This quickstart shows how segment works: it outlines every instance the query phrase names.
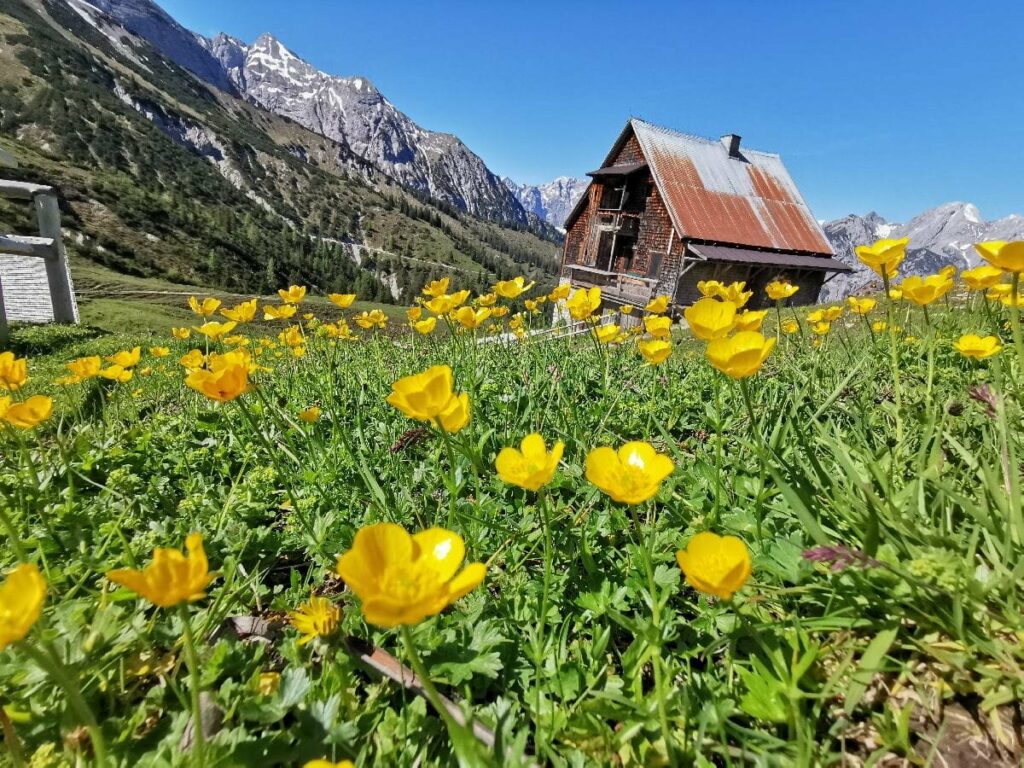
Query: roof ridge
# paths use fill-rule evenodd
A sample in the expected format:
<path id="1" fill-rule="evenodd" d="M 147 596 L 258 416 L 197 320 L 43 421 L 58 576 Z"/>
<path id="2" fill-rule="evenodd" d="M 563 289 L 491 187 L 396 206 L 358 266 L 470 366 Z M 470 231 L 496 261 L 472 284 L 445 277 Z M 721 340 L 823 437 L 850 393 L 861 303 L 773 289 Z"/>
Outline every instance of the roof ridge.
<path id="1" fill-rule="evenodd" d="M 683 132 L 669 127 L 656 124 L 641 118 L 631 118 L 631 122 L 635 124 L 638 123 L 649 129 L 663 133 L 670 136 L 712 145 L 717 145 L 721 143 L 720 139 L 716 139 Z M 744 145 L 740 152 L 747 152 L 757 154 L 764 156 L 781 158 L 781 154 L 751 148 Z M 634 124 L 634 131 L 636 127 Z"/>

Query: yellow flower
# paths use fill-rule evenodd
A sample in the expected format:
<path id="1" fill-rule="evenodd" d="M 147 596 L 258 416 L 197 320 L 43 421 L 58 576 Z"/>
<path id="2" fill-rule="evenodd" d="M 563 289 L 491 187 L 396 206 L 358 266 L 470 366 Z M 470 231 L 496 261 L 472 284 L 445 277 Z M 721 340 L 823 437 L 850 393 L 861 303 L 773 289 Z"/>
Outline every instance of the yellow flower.
<path id="1" fill-rule="evenodd" d="M 421 421 L 435 423 L 448 432 L 453 433 L 457 432 L 467 425 L 470 417 L 468 395 L 464 393 L 456 395 L 452 390 L 452 372 L 450 367 L 446 365 L 434 366 L 419 374 L 405 377 L 393 383 L 391 394 L 386 398 L 387 402 L 409 417 Z"/>
<path id="2" fill-rule="evenodd" d="M 159 607 L 170 607 L 186 602 L 192 602 L 205 598 L 205 590 L 214 577 L 209 574 L 207 560 L 203 547 L 201 534 L 197 532 L 188 535 L 185 544 L 187 556 L 177 549 L 159 547 L 154 550 L 152 562 L 143 569 L 118 569 L 109 571 L 106 575 L 109 580 L 127 588 Z"/>
<path id="3" fill-rule="evenodd" d="M 297 643 L 301 646 L 319 637 L 326 637 L 334 633 L 339 623 L 341 614 L 340 609 L 326 598 L 315 596 L 311 596 L 308 602 L 302 604 L 294 611 L 289 613 L 290 624 L 303 635 Z"/>
<path id="4" fill-rule="evenodd" d="M 733 303 L 738 308 L 742 308 L 746 304 L 753 294 L 753 291 L 745 291 L 745 282 L 740 281 L 731 283 L 727 285 L 720 285 L 717 295 L 719 299 Z"/>
<path id="5" fill-rule="evenodd" d="M 313 405 L 303 410 L 299 414 L 299 418 L 306 423 L 313 423 L 319 420 L 321 416 L 321 409 L 317 406 Z"/>
<path id="6" fill-rule="evenodd" d="M 458 534 L 441 528 L 431 528 L 412 535 L 393 523 L 379 523 L 361 529 L 357 532 L 351 548 L 338 559 L 337 573 L 361 600 L 363 617 L 368 623 L 385 628 L 415 624 L 427 617 L 435 615 L 479 585 L 486 575 L 486 565 L 478 562 L 470 563 L 459 572 L 465 553 L 464 542 Z"/>
<path id="7" fill-rule="evenodd" d="M 732 302 L 706 297 L 699 300 L 684 310 L 684 317 L 692 333 L 703 341 L 708 341 L 726 336 L 734 329 L 736 320 L 737 306 Z"/>
<path id="8" fill-rule="evenodd" d="M 571 286 L 570 283 L 561 283 L 552 290 L 548 295 L 549 300 L 553 302 L 562 301 L 568 298 L 571 290 Z"/>
<path id="9" fill-rule="evenodd" d="M 992 241 L 976 244 L 975 248 L 986 261 L 993 266 L 1008 272 L 1019 273 L 1024 271 L 1024 240 L 1010 242 L 1002 241 Z"/>
<path id="10" fill-rule="evenodd" d="M 288 289 L 278 289 L 277 293 L 283 303 L 291 305 L 295 305 L 301 302 L 305 296 L 308 289 L 304 286 L 291 285 Z"/>
<path id="11" fill-rule="evenodd" d="M 539 304 L 538 300 L 528 299 L 523 301 L 526 309 L 533 313 L 539 313 Z"/>
<path id="12" fill-rule="evenodd" d="M 617 336 L 619 332 L 619 326 L 612 324 L 606 324 L 595 327 L 593 331 L 595 338 L 602 344 L 610 344 Z"/>
<path id="13" fill-rule="evenodd" d="M 516 314 L 510 319 L 508 324 L 510 329 L 515 330 L 519 330 L 523 327 L 524 321 L 524 317 L 520 314 Z"/>
<path id="14" fill-rule="evenodd" d="M 418 305 L 407 308 L 406 313 L 407 318 L 410 323 L 414 323 L 420 320 L 423 314 L 423 308 Z"/>
<path id="15" fill-rule="evenodd" d="M 875 321 L 872 325 L 872 330 L 875 332 L 883 332 L 887 330 L 888 326 L 886 321 Z"/>
<path id="16" fill-rule="evenodd" d="M 131 380 L 133 376 L 132 369 L 125 368 L 119 365 L 113 364 L 99 371 L 98 375 L 103 378 L 121 383 L 125 383 Z"/>
<path id="17" fill-rule="evenodd" d="M 306 762 L 302 768 L 355 768 L 354 763 L 349 760 L 343 760 L 335 763 L 325 758 L 321 759 L 316 759 Z"/>
<path id="18" fill-rule="evenodd" d="M 902 300 L 903 296 L 903 293 L 901 289 L 894 287 L 889 290 L 888 294 L 889 300 L 896 302 Z"/>
<path id="19" fill-rule="evenodd" d="M 234 399 L 250 389 L 249 381 L 250 363 L 248 356 L 244 356 L 244 350 L 238 350 L 212 358 L 209 369 L 201 369 L 192 370 L 185 379 L 185 384 L 210 399 L 220 402 L 226 402 Z"/>
<path id="20" fill-rule="evenodd" d="M 629 304 L 625 304 L 620 307 L 620 312 L 625 315 L 630 315 L 635 308 Z"/>
<path id="21" fill-rule="evenodd" d="M 347 309 L 352 305 L 356 298 L 356 293 L 347 294 L 331 293 L 333 294 L 328 294 L 328 299 L 337 306 L 342 309 Z"/>
<path id="22" fill-rule="evenodd" d="M 221 322 L 209 321 L 200 326 L 194 328 L 198 333 L 210 339 L 215 341 L 231 333 L 238 324 L 234 321 Z"/>
<path id="23" fill-rule="evenodd" d="M 187 340 L 191 334 L 191 330 L 188 328 L 184 328 L 172 327 L 172 334 L 176 339 L 183 340 Z"/>
<path id="24" fill-rule="evenodd" d="M 453 310 L 456 305 L 451 296 L 445 295 L 432 298 L 430 301 L 425 302 L 424 306 L 431 312 L 439 316 L 446 315 Z"/>
<path id="25" fill-rule="evenodd" d="M 166 347 L 150 347 L 149 350 L 150 355 L 154 357 L 161 358 L 167 357 L 170 353 L 170 349 Z"/>
<path id="26" fill-rule="evenodd" d="M 671 325 L 672 321 L 670 317 L 664 316 L 653 315 L 651 316 L 645 316 L 643 319 L 645 329 L 648 334 L 655 338 L 664 339 L 669 339 L 671 332 Z"/>
<path id="27" fill-rule="evenodd" d="M 294 347 L 304 344 L 305 340 L 302 330 L 299 326 L 291 326 L 278 334 L 278 339 L 287 346 Z"/>
<path id="28" fill-rule="evenodd" d="M 852 313 L 858 315 L 866 315 L 874 309 L 877 303 L 875 299 L 871 298 L 859 298 L 851 296 L 847 298 L 847 303 Z"/>
<path id="29" fill-rule="evenodd" d="M 631 440 L 616 450 L 606 446 L 593 449 L 586 458 L 586 476 L 589 481 L 617 502 L 628 504 L 639 504 L 653 497 L 658 491 L 662 481 L 672 473 L 675 465 L 667 455 L 657 453 L 651 444 Z"/>
<path id="30" fill-rule="evenodd" d="M 860 261 L 881 276 L 889 277 L 893 276 L 905 257 L 905 250 L 910 238 L 900 239 L 881 239 L 870 245 L 857 246 L 855 250 Z"/>
<path id="31" fill-rule="evenodd" d="M 1004 273 L 1002 270 L 987 264 L 983 264 L 973 269 L 963 271 L 960 275 L 961 278 L 969 290 L 976 291 L 986 290 L 999 282 Z"/>
<path id="32" fill-rule="evenodd" d="M 800 329 L 799 322 L 791 318 L 784 321 L 781 326 L 782 331 L 787 334 L 792 334 L 797 333 Z"/>
<path id="33" fill-rule="evenodd" d="M 771 282 L 766 286 L 766 292 L 770 299 L 777 301 L 783 300 L 792 296 L 799 290 L 799 287 L 790 283 L 786 280 L 779 279 Z"/>
<path id="34" fill-rule="evenodd" d="M 198 349 L 194 349 L 179 358 L 179 364 L 189 370 L 201 368 L 205 365 L 206 359 L 202 352 Z"/>
<path id="35" fill-rule="evenodd" d="M 441 279 L 432 281 L 422 289 L 422 293 L 433 298 L 437 298 L 447 294 L 450 282 L 450 277 L 445 277 Z"/>
<path id="36" fill-rule="evenodd" d="M 9 572 L 0 586 L 0 652 L 13 643 L 22 640 L 40 617 L 47 590 L 47 583 L 35 564 L 22 563 Z"/>
<path id="37" fill-rule="evenodd" d="M 844 309 L 840 306 L 830 306 L 822 310 L 822 314 L 824 321 L 832 323 L 837 320 L 842 316 Z"/>
<path id="38" fill-rule="evenodd" d="M 697 287 L 702 296 L 706 298 L 716 298 L 724 288 L 724 284 L 717 280 L 707 280 L 697 282 Z"/>
<path id="39" fill-rule="evenodd" d="M 141 348 L 137 346 L 129 351 L 122 351 L 110 356 L 105 359 L 114 365 L 124 368 L 131 368 L 138 364 L 141 358 Z"/>
<path id="40" fill-rule="evenodd" d="M 277 692 L 280 686 L 280 682 L 281 676 L 279 672 L 261 672 L 257 680 L 256 687 L 257 693 L 262 696 L 271 696 Z"/>
<path id="41" fill-rule="evenodd" d="M 369 311 L 365 311 L 360 313 L 354 317 L 354 321 L 362 328 L 366 330 L 373 328 L 385 329 L 388 319 L 387 315 L 378 309 Z"/>
<path id="42" fill-rule="evenodd" d="M 453 307 L 458 307 L 467 301 L 470 295 L 469 289 L 465 289 L 452 294 L 448 297 L 451 301 Z"/>
<path id="43" fill-rule="evenodd" d="M 967 334 L 960 337 L 958 341 L 954 342 L 953 346 L 961 355 L 978 360 L 982 360 L 1001 352 L 1002 346 L 998 338 L 994 336 L 981 337 L 974 334 Z"/>
<path id="44" fill-rule="evenodd" d="M 670 341 L 655 338 L 648 340 L 642 340 L 638 342 L 638 347 L 642 355 L 649 364 L 654 365 L 658 365 L 664 362 L 670 357 L 672 350 L 672 345 Z"/>
<path id="45" fill-rule="evenodd" d="M 645 307 L 645 311 L 657 315 L 663 314 L 667 311 L 669 303 L 669 297 L 666 295 L 659 295 L 650 301 Z"/>
<path id="46" fill-rule="evenodd" d="M 293 357 L 297 358 L 301 358 L 305 356 L 306 352 L 306 348 L 303 346 L 294 346 L 290 348 L 292 353 Z"/>
<path id="47" fill-rule="evenodd" d="M 526 284 L 524 277 L 519 276 L 509 280 L 500 281 L 494 285 L 494 292 L 506 299 L 513 299 L 517 298 L 523 293 L 533 287 L 535 283 L 533 282 Z"/>
<path id="48" fill-rule="evenodd" d="M 90 356 L 77 359 L 66 364 L 66 368 L 73 374 L 60 380 L 60 383 L 71 384 L 94 378 L 98 376 L 102 367 L 101 357 L 97 356 Z"/>
<path id="49" fill-rule="evenodd" d="M 221 305 L 221 300 L 210 297 L 206 298 L 200 303 L 195 296 L 190 296 L 188 302 L 189 306 L 193 312 L 204 317 L 208 317 L 214 313 Z"/>
<path id="50" fill-rule="evenodd" d="M 1000 295 L 998 300 L 1007 307 L 1011 307 L 1015 305 L 1024 306 L 1024 293 L 1018 291 L 1015 297 L 1013 293 L 1011 284 L 1009 291 L 1008 289 Z"/>
<path id="51" fill-rule="evenodd" d="M 951 290 L 953 286 L 952 278 L 937 274 L 925 277 L 915 276 L 908 277 L 902 282 L 901 287 L 904 296 L 917 306 L 925 306 L 935 301 Z"/>
<path id="52" fill-rule="evenodd" d="M 464 306 L 457 309 L 454 313 L 454 317 L 461 326 L 467 329 L 476 329 L 491 316 L 491 310 L 487 308 L 474 309 L 472 306 Z"/>
<path id="53" fill-rule="evenodd" d="M 1009 283 L 997 283 L 989 288 L 986 294 L 986 298 L 993 301 L 998 300 L 1000 301 L 1011 296 L 1013 286 Z"/>
<path id="54" fill-rule="evenodd" d="M 53 400 L 48 396 L 40 395 L 35 395 L 23 401 L 12 403 L 7 395 L 0 399 L 0 417 L 7 421 L 11 425 L 21 429 L 29 429 L 48 419 L 52 413 Z"/>
<path id="55" fill-rule="evenodd" d="M 831 329 L 831 323 L 827 321 L 819 321 L 811 324 L 811 328 L 814 333 L 819 336 L 827 335 Z"/>
<path id="56" fill-rule="evenodd" d="M 27 370 L 27 358 L 16 358 L 13 352 L 7 351 L 0 353 L 0 390 L 17 391 L 28 381 Z"/>
<path id="57" fill-rule="evenodd" d="M 481 295 L 476 300 L 476 305 L 483 307 L 491 307 L 496 304 L 498 297 L 496 293 L 493 292 Z"/>
<path id="58" fill-rule="evenodd" d="M 237 304 L 234 308 L 224 308 L 220 310 L 220 314 L 229 320 L 238 323 L 251 322 L 255 317 L 257 309 L 257 299 L 254 298 Z"/>
<path id="59" fill-rule="evenodd" d="M 428 335 L 435 330 L 437 323 L 437 317 L 429 317 L 425 319 L 415 322 L 413 326 L 417 332 L 423 335 Z"/>
<path id="60" fill-rule="evenodd" d="M 714 367 L 731 378 L 739 380 L 752 376 L 758 372 L 776 344 L 776 338 L 766 339 L 760 332 L 737 332 L 733 337 L 715 339 L 708 343 L 706 354 L 709 360 Z"/>
<path id="61" fill-rule="evenodd" d="M 147 366 L 139 370 L 139 375 L 145 377 L 151 376 L 153 372 L 153 368 L 148 366 Z M 141 388 L 140 390 L 137 390 L 138 394 L 142 392 Z"/>
<path id="62" fill-rule="evenodd" d="M 563 454 L 564 444 L 560 441 L 555 442 L 548 453 L 543 437 L 537 433 L 532 433 L 524 438 L 521 442 L 520 448 L 506 447 L 499 452 L 495 464 L 498 475 L 502 481 L 534 492 L 551 481 Z"/>
<path id="63" fill-rule="evenodd" d="M 703 532 L 695 535 L 688 543 L 686 549 L 677 551 L 676 555 L 677 563 L 691 586 L 701 592 L 727 600 L 746 583 L 751 574 L 751 563 L 748 549 L 742 540 L 733 536 L 720 536 L 712 532 Z"/>
<path id="64" fill-rule="evenodd" d="M 294 305 L 285 304 L 280 306 L 270 305 L 264 305 L 264 311 L 263 320 L 268 320 L 289 319 L 295 315 L 298 308 Z"/>
<path id="65" fill-rule="evenodd" d="M 601 301 L 601 289 L 598 287 L 593 287 L 589 289 L 578 289 L 571 295 L 567 302 L 567 307 L 572 318 L 578 321 L 588 319 L 600 307 Z"/>
<path id="66" fill-rule="evenodd" d="M 759 331 L 767 314 L 767 310 L 747 310 L 737 314 L 736 317 L 735 329 L 738 331 Z"/>

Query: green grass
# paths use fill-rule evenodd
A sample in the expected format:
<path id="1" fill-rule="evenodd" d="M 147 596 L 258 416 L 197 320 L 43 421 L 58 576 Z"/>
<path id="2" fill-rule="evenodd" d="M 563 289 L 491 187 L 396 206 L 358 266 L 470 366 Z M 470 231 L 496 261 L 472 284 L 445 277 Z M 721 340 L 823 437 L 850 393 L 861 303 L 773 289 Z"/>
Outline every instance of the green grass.
<path id="1" fill-rule="evenodd" d="M 888 335 L 869 335 L 860 319 L 837 322 L 820 349 L 787 335 L 750 384 L 751 412 L 738 385 L 710 368 L 700 343 L 677 331 L 676 351 L 665 365 L 645 368 L 632 343 L 602 351 L 586 338 L 542 344 L 473 346 L 469 338 L 371 337 L 338 346 L 313 338 L 302 360 L 265 345 L 255 390 L 220 406 L 185 388 L 177 359 L 193 344 L 166 340 L 173 352 L 125 385 L 94 381 L 61 390 L 51 383 L 67 359 L 149 343 L 177 309 L 106 299 L 83 309 L 122 334 L 82 340 L 31 358 L 28 393 L 56 393 L 55 417 L 34 432 L 7 434 L 0 462 L 0 497 L 28 559 L 39 564 L 50 584 L 46 607 L 28 639 L 0 653 L 0 689 L 24 755 L 79 757 L 83 737 L 68 738 L 82 719 L 24 650 L 53 642 L 101 724 L 110 751 L 123 766 L 183 763 L 178 746 L 196 689 L 186 670 L 179 613 L 147 605 L 102 577 L 106 570 L 148 563 L 153 547 L 181 546 L 188 532 L 201 531 L 216 580 L 188 610 L 199 643 L 200 686 L 223 713 L 223 723 L 206 747 L 208 765 L 297 765 L 322 755 L 366 765 L 453 765 L 453 746 L 444 724 L 422 698 L 364 665 L 357 642 L 369 642 L 409 664 L 399 633 L 365 624 L 358 600 L 335 575 L 336 560 L 363 526 L 389 520 L 413 531 L 440 524 L 465 538 L 468 558 L 489 565 L 483 584 L 440 614 L 412 627 L 412 640 L 434 684 L 496 735 L 496 746 L 481 758 L 497 765 L 832 765 L 844 760 L 925 762 L 967 746 L 991 765 L 1015 764 L 1021 753 L 992 747 L 1012 732 L 1013 706 L 1024 696 L 1024 523 L 1018 460 L 1022 451 L 1020 370 L 999 305 L 990 313 L 958 301 L 933 310 L 934 340 L 919 311 L 897 304 L 896 323 L 921 341 L 897 343 L 903 408 L 895 404 Z M 594 447 L 645 439 L 676 466 L 653 499 L 632 509 L 612 501 L 584 478 L 585 457 Z M 456 389 L 470 394 L 473 420 L 449 445 L 385 402 L 394 380 L 442 362 L 453 367 Z M 684 581 L 674 556 L 697 532 L 737 535 L 752 553 L 753 576 L 730 602 L 700 594 Z M 497 452 L 535 431 L 566 444 L 563 463 L 546 491 L 549 528 L 538 495 L 503 484 L 493 469 Z M 342 612 L 338 631 L 302 647 L 285 617 L 312 593 L 327 596 Z M 979 363 L 960 357 L 950 345 L 963 332 L 995 333 L 1007 344 L 1001 355 Z M 224 623 L 251 615 L 271 622 L 267 640 L 242 639 Z M 260 673 L 280 672 L 280 688 L 267 696 L 256 692 Z M 296 414 L 316 403 L 324 413 L 316 424 L 302 424 Z M 5 570 L 16 558 L 8 548 L 0 554 Z"/>

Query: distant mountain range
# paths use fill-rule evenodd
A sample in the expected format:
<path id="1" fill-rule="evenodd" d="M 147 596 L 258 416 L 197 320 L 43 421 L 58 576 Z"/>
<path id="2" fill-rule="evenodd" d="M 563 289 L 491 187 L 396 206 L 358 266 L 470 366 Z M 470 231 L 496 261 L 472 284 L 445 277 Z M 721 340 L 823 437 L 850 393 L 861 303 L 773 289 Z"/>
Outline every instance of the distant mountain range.
<path id="1" fill-rule="evenodd" d="M 874 212 L 861 216 L 851 215 L 823 224 L 823 228 L 839 259 L 856 268 L 854 273 L 836 276 L 824 286 L 820 299 L 829 302 L 860 291 L 879 289 L 880 282 L 876 275 L 861 264 L 856 257 L 854 249 L 857 245 L 869 244 L 880 238 L 910 238 L 906 258 L 900 269 L 901 276 L 930 274 L 949 264 L 960 270 L 980 264 L 980 257 L 973 247 L 975 243 L 991 240 L 1024 240 L 1024 217 L 1014 214 L 998 220 L 986 221 L 972 203 L 950 202 L 925 211 L 904 224 L 890 222 Z"/>
<path id="2" fill-rule="evenodd" d="M 507 177 L 502 180 L 515 195 L 525 210 L 561 230 L 569 214 L 585 191 L 590 181 L 590 179 L 562 176 L 548 183 L 540 185 L 519 184 Z"/>

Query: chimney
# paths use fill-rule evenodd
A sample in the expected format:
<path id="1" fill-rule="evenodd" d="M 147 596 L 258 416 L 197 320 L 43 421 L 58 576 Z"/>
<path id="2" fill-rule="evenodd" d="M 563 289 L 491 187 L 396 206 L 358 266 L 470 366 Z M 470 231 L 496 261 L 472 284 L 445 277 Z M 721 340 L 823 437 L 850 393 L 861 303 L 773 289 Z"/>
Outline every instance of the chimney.
<path id="1" fill-rule="evenodd" d="M 720 140 L 727 149 L 730 157 L 736 158 L 740 157 L 739 150 L 741 139 L 740 135 L 732 134 L 727 134 L 722 136 Z"/>

